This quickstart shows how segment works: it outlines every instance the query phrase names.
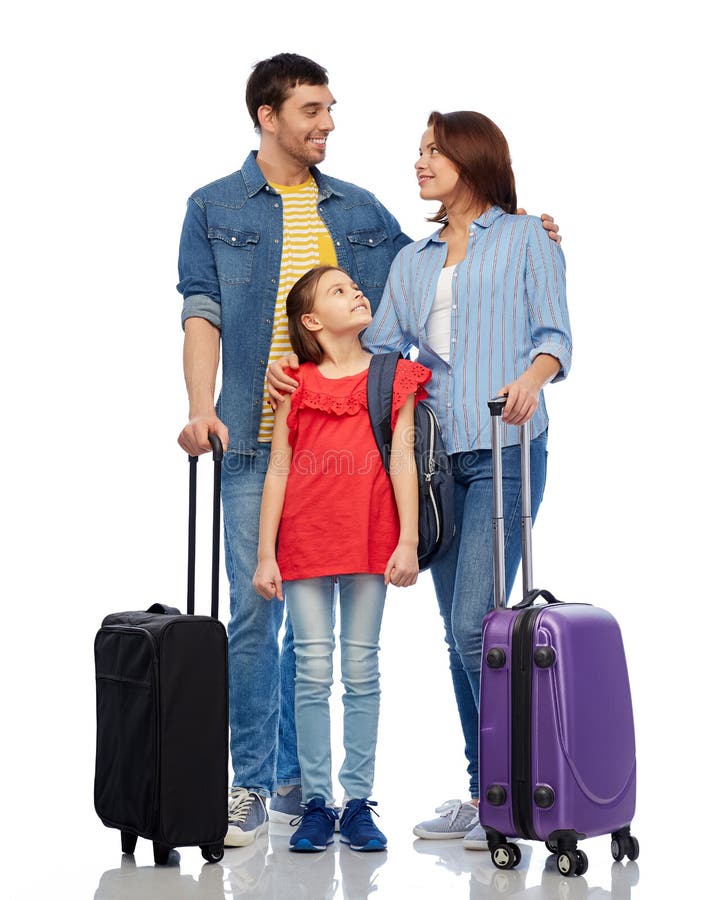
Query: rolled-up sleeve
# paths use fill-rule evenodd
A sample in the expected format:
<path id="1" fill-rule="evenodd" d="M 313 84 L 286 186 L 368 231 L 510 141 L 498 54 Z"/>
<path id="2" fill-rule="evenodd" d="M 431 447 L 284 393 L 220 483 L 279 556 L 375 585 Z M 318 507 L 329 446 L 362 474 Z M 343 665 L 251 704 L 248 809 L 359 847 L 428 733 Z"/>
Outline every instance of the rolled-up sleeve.
<path id="1" fill-rule="evenodd" d="M 387 283 L 372 322 L 363 335 L 363 343 L 372 352 L 379 353 L 397 350 L 404 354 L 409 351 L 413 343 L 406 333 L 404 321 L 406 300 L 403 288 L 403 266 L 402 253 L 398 253 L 392 264 Z"/>
<path id="2" fill-rule="evenodd" d="M 221 328 L 221 299 L 219 283 L 213 253 L 207 235 L 207 225 L 204 205 L 199 198 L 191 197 L 188 202 L 180 240 L 178 267 L 180 281 L 177 285 L 177 289 L 183 296 L 184 300 L 181 320 L 184 327 L 187 318 L 198 317 L 206 319 L 217 328 Z"/>
<path id="3" fill-rule="evenodd" d="M 566 271 L 564 255 L 559 245 L 548 237 L 538 220 L 533 220 L 528 232 L 526 280 L 530 327 L 533 347 L 529 355 L 530 364 L 540 354 L 545 353 L 557 358 L 562 367 L 552 381 L 563 380 L 569 373 L 572 357 L 572 338 L 566 296 Z"/>

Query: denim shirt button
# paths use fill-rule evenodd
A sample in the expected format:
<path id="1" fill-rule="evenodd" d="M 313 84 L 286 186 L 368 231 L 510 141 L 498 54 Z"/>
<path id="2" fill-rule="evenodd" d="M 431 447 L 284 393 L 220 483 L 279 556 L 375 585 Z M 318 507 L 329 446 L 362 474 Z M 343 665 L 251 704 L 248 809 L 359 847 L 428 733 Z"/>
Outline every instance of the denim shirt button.
<path id="1" fill-rule="evenodd" d="M 277 203 L 275 203 L 274 206 L 275 208 L 279 208 L 279 204 Z"/>
<path id="2" fill-rule="evenodd" d="M 235 243 L 237 239 L 234 235 L 232 238 L 231 236 L 231 242 Z"/>
<path id="3" fill-rule="evenodd" d="M 340 247 L 341 246 L 341 242 L 339 241 L 337 241 L 336 244 L 337 247 Z"/>
<path id="4" fill-rule="evenodd" d="M 369 244 L 372 244 L 373 243 L 373 239 L 371 238 L 368 239 Z"/>
<path id="5" fill-rule="evenodd" d="M 280 242 L 279 239 L 274 239 L 274 243 L 277 244 Z"/>

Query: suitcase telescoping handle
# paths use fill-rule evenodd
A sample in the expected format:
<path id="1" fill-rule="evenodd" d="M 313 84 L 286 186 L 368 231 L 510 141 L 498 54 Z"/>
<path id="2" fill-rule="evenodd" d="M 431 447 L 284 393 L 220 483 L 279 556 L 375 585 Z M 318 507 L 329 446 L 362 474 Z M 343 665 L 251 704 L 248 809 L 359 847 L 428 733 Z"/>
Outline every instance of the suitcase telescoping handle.
<path id="1" fill-rule="evenodd" d="M 491 418 L 491 439 L 493 474 L 493 526 L 495 606 L 501 608 L 506 606 L 505 552 L 504 527 L 501 421 L 503 409 L 507 401 L 507 396 L 501 396 L 488 401 Z M 520 427 L 521 479 L 521 522 L 522 576 L 523 592 L 525 600 L 529 599 L 533 591 L 531 489 L 530 452 L 530 420 Z M 528 605 L 534 600 L 532 596 Z"/>
<path id="2" fill-rule="evenodd" d="M 223 454 L 222 443 L 216 435 L 211 433 L 208 437 L 212 448 L 214 468 L 213 493 L 212 563 L 211 604 L 211 616 L 218 619 L 219 597 L 220 553 L 220 509 L 221 469 Z M 187 604 L 187 613 L 193 616 L 195 609 L 195 578 L 196 532 L 197 480 L 197 467 L 198 457 L 189 455 L 189 508 L 188 553 Z"/>

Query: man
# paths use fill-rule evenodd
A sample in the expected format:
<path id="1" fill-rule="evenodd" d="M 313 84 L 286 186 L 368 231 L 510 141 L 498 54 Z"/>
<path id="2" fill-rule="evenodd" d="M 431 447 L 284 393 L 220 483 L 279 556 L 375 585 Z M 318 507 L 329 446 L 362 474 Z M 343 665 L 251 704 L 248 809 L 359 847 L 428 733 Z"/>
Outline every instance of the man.
<path id="1" fill-rule="evenodd" d="M 273 414 L 264 383 L 267 366 L 290 352 L 284 302 L 291 285 L 308 269 L 323 264 L 339 265 L 356 279 L 376 311 L 393 257 L 410 241 L 388 210 L 366 189 L 323 175 L 315 166 L 325 158 L 327 140 L 334 127 L 331 111 L 334 103 L 325 68 L 304 57 L 286 52 L 255 64 L 247 84 L 246 103 L 260 139 L 258 151 L 250 153 L 240 170 L 195 192 L 189 200 L 180 243 L 178 290 L 183 294 L 184 368 L 189 400 L 189 421 L 177 439 L 184 450 L 193 456 L 209 450 L 208 433 L 216 433 L 226 449 L 222 484 L 227 572 L 230 584 L 229 652 L 231 756 L 234 775 L 228 806 L 227 846 L 245 846 L 268 829 L 267 799 L 272 795 L 269 818 L 287 822 L 302 812 L 293 705 L 294 667 L 293 639 L 288 619 L 280 657 L 278 636 L 284 615 L 281 601 L 260 599 L 251 586 L 256 563 L 260 502 L 269 455 Z M 213 401 L 222 341 L 222 385 L 217 410 Z M 556 239 L 557 226 L 551 221 L 545 224 Z"/>

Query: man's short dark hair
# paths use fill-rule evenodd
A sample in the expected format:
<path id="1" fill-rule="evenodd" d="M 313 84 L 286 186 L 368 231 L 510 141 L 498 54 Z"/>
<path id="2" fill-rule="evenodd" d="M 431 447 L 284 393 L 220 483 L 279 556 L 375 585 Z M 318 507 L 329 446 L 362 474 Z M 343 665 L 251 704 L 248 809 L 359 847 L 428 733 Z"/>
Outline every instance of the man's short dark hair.
<path id="1" fill-rule="evenodd" d="M 255 126 L 259 131 L 259 124 L 257 112 L 260 106 L 268 105 L 277 113 L 291 91 L 299 84 L 320 85 L 328 85 L 327 71 L 317 63 L 301 55 L 290 53 L 282 53 L 261 61 L 254 65 L 246 86 L 246 105 Z"/>

